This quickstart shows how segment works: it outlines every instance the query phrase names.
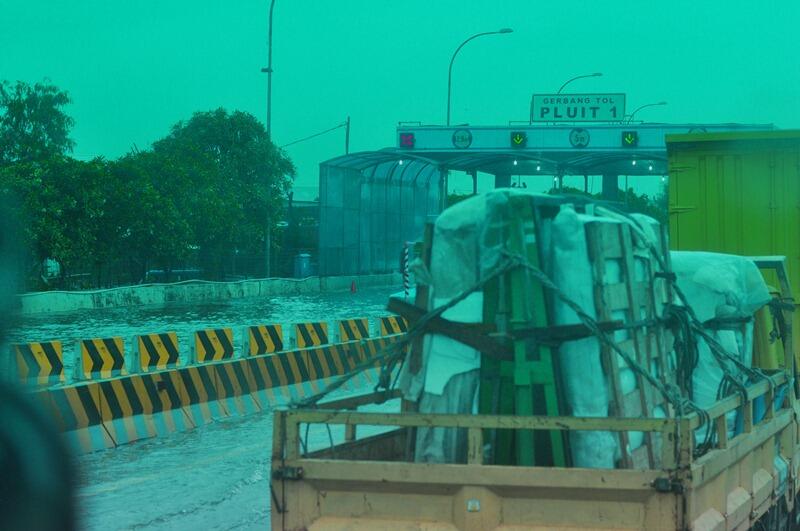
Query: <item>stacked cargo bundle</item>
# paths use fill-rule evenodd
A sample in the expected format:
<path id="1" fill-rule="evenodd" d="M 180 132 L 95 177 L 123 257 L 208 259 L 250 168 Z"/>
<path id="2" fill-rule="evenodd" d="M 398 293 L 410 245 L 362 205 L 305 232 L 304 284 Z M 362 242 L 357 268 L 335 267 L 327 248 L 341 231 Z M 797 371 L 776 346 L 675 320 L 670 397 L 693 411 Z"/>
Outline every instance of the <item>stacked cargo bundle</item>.
<path id="1" fill-rule="evenodd" d="M 425 266 L 418 269 L 417 279 L 425 281 L 416 302 L 429 310 L 446 308 L 441 317 L 452 323 L 466 323 L 488 335 L 499 347 L 487 349 L 445 333 L 424 335 L 421 361 L 405 363 L 400 381 L 406 398 L 417 402 L 422 413 L 466 413 L 594 417 L 663 418 L 701 409 L 735 388 L 747 378 L 753 343 L 752 314 L 770 299 L 756 266 L 745 258 L 705 253 L 669 253 L 664 228 L 647 216 L 622 214 L 587 200 L 529 193 L 507 189 L 476 196 L 449 209 L 438 218 L 427 244 Z M 660 468 L 660 436 L 642 432 L 489 430 L 484 436 L 484 463 L 609 468 Z M 465 462 L 467 442 L 462 429 L 418 428 L 415 443 L 415 460 L 427 462 Z M 712 432 L 705 430 L 696 439 L 707 441 Z"/>
<path id="2" fill-rule="evenodd" d="M 753 359 L 759 357 L 759 350 L 754 348 L 756 314 L 760 310 L 774 315 L 776 322 L 759 322 L 761 332 L 776 327 L 768 332 L 775 344 L 779 335 L 777 323 L 780 313 L 766 306 L 774 299 L 759 269 L 752 260 L 741 256 L 702 252 L 671 251 L 672 270 L 675 274 L 677 287 L 692 310 L 697 329 L 693 335 L 683 331 L 679 352 L 692 358 L 693 371 L 682 378 L 684 394 L 701 408 L 708 408 L 717 401 L 735 392 L 743 392 L 745 384 L 764 375 L 757 369 L 753 369 Z M 742 431 L 743 415 L 731 411 L 727 416 L 727 438 L 732 437 Z M 710 427 L 703 426 L 694 434 L 701 445 L 711 437 Z M 771 347 L 763 344 L 762 350 Z"/>

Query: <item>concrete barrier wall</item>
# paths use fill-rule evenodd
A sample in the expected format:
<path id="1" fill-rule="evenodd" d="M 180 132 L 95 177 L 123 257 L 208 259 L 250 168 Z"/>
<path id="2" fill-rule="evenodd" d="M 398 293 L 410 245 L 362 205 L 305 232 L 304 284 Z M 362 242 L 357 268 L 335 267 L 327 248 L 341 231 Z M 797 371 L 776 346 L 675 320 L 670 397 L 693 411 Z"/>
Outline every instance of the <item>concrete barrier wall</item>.
<path id="1" fill-rule="evenodd" d="M 76 341 L 71 357 L 67 349 L 67 358 L 61 340 L 11 344 L 7 367 L 0 367 L 0 377 L 8 377 L 10 381 L 44 386 L 62 384 L 67 381 L 96 380 L 127 373 L 145 373 L 164 369 L 286 351 L 400 334 L 408 330 L 407 322 L 401 316 L 390 316 L 297 323 L 248 324 L 237 329 L 225 328 L 197 330 L 181 339 L 175 332 L 167 331 L 137 335 L 132 337 L 82 338 Z"/>
<path id="2" fill-rule="evenodd" d="M 249 297 L 306 294 L 349 290 L 353 281 L 358 288 L 400 285 L 402 281 L 400 273 L 391 274 L 341 277 L 311 277 L 304 279 L 258 279 L 230 282 L 188 281 L 169 284 L 154 284 L 131 286 L 92 291 L 54 291 L 23 294 L 19 296 L 19 311 L 21 315 L 27 315 L 88 309 L 95 309 L 145 305 L 155 305 L 173 302 L 210 302 Z"/>
<path id="3" fill-rule="evenodd" d="M 357 376 L 370 385 L 375 385 L 382 355 L 390 345 L 400 339 L 400 335 L 390 336 L 228 360 L 198 365 L 36 390 L 32 395 L 59 427 L 76 452 L 83 453 L 118 446 L 139 440 L 194 428 L 223 417 L 244 415 L 271 408 L 276 402 L 309 395 L 319 391 L 324 384 L 332 379 L 354 371 L 358 367 L 366 369 Z"/>

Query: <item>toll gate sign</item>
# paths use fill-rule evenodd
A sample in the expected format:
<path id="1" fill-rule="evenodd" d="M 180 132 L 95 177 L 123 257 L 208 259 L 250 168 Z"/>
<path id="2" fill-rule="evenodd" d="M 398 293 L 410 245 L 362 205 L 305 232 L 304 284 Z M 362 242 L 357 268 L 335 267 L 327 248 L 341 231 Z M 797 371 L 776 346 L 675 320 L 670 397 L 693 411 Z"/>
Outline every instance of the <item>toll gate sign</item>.
<path id="1" fill-rule="evenodd" d="M 557 121 L 570 122 L 617 122 L 622 120 L 625 115 L 625 94 L 615 93 L 611 94 L 534 94 L 532 100 L 532 120 L 536 122 L 553 122 Z"/>

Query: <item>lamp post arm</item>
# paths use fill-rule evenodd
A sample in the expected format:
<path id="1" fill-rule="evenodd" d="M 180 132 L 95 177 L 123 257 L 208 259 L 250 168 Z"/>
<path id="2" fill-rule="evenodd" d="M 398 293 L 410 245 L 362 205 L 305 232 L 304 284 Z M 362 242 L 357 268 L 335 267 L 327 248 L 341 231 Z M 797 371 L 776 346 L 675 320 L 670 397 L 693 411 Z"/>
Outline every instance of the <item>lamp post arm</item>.
<path id="1" fill-rule="evenodd" d="M 582 76 L 577 76 L 570 79 L 563 83 L 561 87 L 558 89 L 557 94 L 561 94 L 561 93 L 566 86 L 570 83 L 579 79 L 585 78 L 588 77 L 593 77 L 590 75 L 580 75 Z"/>
<path id="2" fill-rule="evenodd" d="M 645 108 L 656 106 L 661 106 L 666 105 L 666 102 L 659 102 L 657 103 L 651 103 L 643 105 L 635 109 L 629 116 L 629 118 L 628 123 L 632 123 L 633 120 L 636 113 Z"/>
<path id="3" fill-rule="evenodd" d="M 476 38 L 481 36 L 501 33 L 497 31 L 492 31 L 490 32 L 484 32 L 473 35 L 460 44 L 452 55 L 448 70 L 447 116 L 446 125 L 450 126 L 451 91 L 452 77 L 452 70 L 455 59 L 458 53 L 467 43 Z"/>
<path id="4" fill-rule="evenodd" d="M 601 77 L 603 73 L 593 73 L 589 74 L 579 75 L 568 80 L 562 84 L 557 93 L 560 94 L 567 85 L 574 81 L 581 79 L 593 77 Z"/>

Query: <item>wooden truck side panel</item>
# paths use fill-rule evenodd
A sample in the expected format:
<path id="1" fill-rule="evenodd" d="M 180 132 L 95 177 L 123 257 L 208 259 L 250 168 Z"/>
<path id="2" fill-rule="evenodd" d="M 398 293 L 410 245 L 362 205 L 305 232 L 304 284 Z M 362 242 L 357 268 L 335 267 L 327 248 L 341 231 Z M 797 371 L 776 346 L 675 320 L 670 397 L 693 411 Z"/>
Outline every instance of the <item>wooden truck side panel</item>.
<path id="1" fill-rule="evenodd" d="M 797 491 L 797 427 L 795 409 L 787 406 L 748 426 L 747 430 L 697 459 L 692 459 L 693 437 L 685 437 L 701 424 L 696 415 L 678 419 L 637 419 L 463 415 L 436 415 L 409 413 L 366 413 L 337 410 L 276 411 L 273 456 L 272 517 L 273 529 L 450 529 L 473 530 L 496 529 L 689 529 L 702 530 L 747 529 L 779 502 L 791 511 Z M 664 439 L 664 470 L 613 470 L 482 465 L 480 457 L 483 439 L 475 433 L 491 428 L 512 429 L 569 429 L 648 431 Z M 409 427 L 422 425 L 460 427 L 468 430 L 471 462 L 464 464 L 432 464 L 408 462 L 405 458 L 405 439 Z M 399 426 L 394 431 L 302 455 L 300 426 L 307 423 Z M 730 410 L 751 407 L 754 400 L 775 391 L 765 380 L 748 387 L 748 401 L 737 395 L 721 400 L 713 409 L 712 426 Z M 790 467 L 783 491 L 772 461 L 778 453 Z M 782 372 L 773 376 L 774 386 L 788 381 Z"/>

